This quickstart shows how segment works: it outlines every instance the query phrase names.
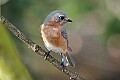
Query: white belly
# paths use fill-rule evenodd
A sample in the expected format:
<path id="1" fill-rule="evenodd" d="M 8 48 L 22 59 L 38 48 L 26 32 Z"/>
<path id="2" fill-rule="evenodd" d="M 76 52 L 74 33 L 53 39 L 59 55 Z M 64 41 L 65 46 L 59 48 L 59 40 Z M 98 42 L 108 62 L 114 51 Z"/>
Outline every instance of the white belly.
<path id="1" fill-rule="evenodd" d="M 62 48 L 60 48 L 56 47 L 47 41 L 45 43 L 45 47 L 50 51 L 51 50 L 57 53 L 61 54 L 63 52 Z"/>

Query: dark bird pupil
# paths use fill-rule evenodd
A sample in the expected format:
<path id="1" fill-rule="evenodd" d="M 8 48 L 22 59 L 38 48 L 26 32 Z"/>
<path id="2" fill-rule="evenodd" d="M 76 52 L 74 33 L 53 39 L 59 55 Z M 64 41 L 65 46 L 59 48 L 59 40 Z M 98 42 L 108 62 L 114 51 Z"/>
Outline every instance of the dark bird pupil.
<path id="1" fill-rule="evenodd" d="M 63 20 L 64 18 L 64 16 L 60 16 L 60 19 Z"/>

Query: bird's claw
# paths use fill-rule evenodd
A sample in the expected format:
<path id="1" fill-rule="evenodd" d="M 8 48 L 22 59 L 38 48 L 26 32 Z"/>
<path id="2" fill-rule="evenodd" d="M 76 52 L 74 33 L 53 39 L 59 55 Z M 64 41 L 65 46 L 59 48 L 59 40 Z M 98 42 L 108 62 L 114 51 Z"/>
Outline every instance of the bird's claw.
<path id="1" fill-rule="evenodd" d="M 45 61 L 50 54 L 50 51 L 46 52 L 45 51 L 44 57 Z"/>
<path id="2" fill-rule="evenodd" d="M 62 63 L 60 64 L 62 68 L 63 73 L 65 71 L 65 67 L 64 62 L 60 62 Z"/>

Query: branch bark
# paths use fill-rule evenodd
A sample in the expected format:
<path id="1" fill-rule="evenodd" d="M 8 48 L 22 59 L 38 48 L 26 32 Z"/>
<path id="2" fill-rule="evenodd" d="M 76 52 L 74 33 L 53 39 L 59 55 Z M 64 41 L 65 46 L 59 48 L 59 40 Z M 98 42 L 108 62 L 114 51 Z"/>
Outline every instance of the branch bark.
<path id="1" fill-rule="evenodd" d="M 20 31 L 12 24 L 6 19 L 2 16 L 0 16 L 0 20 L 3 25 L 4 26 L 8 28 L 6 29 L 8 29 L 16 36 L 25 44 L 29 47 L 35 52 L 41 56 L 44 57 L 44 55 L 46 51 L 44 50 L 38 45 L 30 39 L 28 38 Z M 74 71 L 69 69 L 68 67 L 65 67 L 63 71 L 63 69 L 62 66 L 61 66 L 59 61 L 53 57 L 54 56 L 49 55 L 46 60 L 48 61 L 58 69 L 63 72 L 71 78 L 69 79 L 78 80 L 86 80 L 84 78 Z"/>

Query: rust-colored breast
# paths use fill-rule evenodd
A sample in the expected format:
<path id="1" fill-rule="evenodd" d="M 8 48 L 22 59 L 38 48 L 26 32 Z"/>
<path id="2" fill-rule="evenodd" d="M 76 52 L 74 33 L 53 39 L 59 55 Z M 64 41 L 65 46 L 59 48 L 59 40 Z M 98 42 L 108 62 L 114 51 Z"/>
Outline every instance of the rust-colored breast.
<path id="1" fill-rule="evenodd" d="M 58 27 L 54 26 L 51 26 L 43 25 L 42 24 L 41 29 L 42 37 L 45 44 L 46 42 L 46 41 L 55 46 L 56 47 L 62 48 L 63 49 L 63 53 L 66 53 L 67 47 L 67 43 L 65 39 L 65 37 L 64 39 L 62 35 L 61 34 L 61 27 L 57 26 Z"/>

